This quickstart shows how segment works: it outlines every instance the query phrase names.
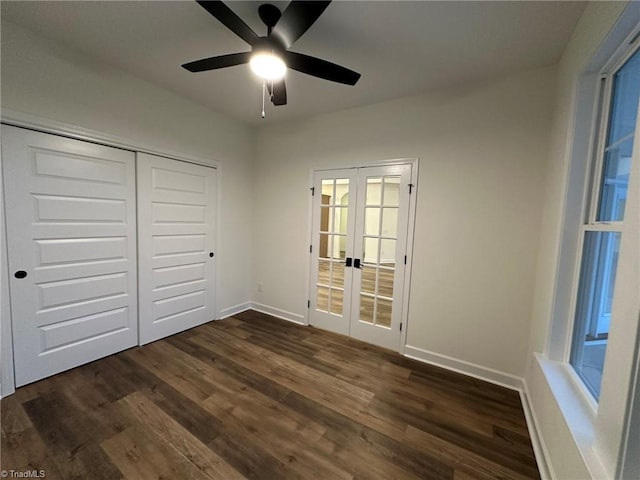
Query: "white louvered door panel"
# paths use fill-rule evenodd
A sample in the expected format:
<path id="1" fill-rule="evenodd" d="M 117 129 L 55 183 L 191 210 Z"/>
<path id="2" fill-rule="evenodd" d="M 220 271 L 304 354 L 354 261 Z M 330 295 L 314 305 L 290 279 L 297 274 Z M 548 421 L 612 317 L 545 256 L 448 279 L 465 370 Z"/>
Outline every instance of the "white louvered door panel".
<path id="1" fill-rule="evenodd" d="M 215 281 L 214 271 L 215 263 L 214 249 L 216 201 L 216 169 L 146 154 L 138 154 L 137 162 L 138 174 L 138 189 L 140 305 L 140 343 L 145 344 L 196 326 L 214 319 Z"/>
<path id="2" fill-rule="evenodd" d="M 12 321 L 16 385 L 20 386 L 128 348 L 137 344 L 136 218 L 135 203 L 135 155 L 131 152 L 9 126 L 2 126 L 2 140 L 10 278 Z"/>

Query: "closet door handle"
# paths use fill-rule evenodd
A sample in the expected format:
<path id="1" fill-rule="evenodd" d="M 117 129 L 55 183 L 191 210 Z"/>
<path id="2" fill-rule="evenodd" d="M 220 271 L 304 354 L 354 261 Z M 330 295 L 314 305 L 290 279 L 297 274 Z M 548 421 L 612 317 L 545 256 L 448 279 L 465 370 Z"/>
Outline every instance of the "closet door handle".
<path id="1" fill-rule="evenodd" d="M 27 272 L 23 270 L 19 270 L 14 273 L 14 277 L 18 279 L 22 279 L 26 277 L 27 277 Z"/>
<path id="2" fill-rule="evenodd" d="M 345 266 L 347 267 L 351 267 L 352 265 L 352 259 L 351 257 L 347 257 L 346 260 Z"/>
<path id="3" fill-rule="evenodd" d="M 355 260 L 354 258 L 354 268 L 356 268 L 360 269 L 361 267 L 361 260 L 356 258 Z"/>

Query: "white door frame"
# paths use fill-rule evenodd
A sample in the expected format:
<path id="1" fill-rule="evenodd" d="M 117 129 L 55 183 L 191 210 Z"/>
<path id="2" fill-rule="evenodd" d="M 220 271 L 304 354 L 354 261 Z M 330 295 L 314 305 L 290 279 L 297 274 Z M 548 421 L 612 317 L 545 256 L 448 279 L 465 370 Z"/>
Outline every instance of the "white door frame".
<path id="1" fill-rule="evenodd" d="M 156 155 L 205 166 L 216 168 L 218 173 L 217 192 L 216 236 L 215 241 L 217 248 L 216 255 L 219 260 L 224 253 L 222 247 L 219 209 L 221 204 L 223 180 L 223 170 L 218 161 L 177 152 L 157 150 L 154 146 L 130 139 L 38 116 L 3 108 L 1 112 L 0 123 L 51 134 L 67 137 L 131 151 Z M 6 263 L 8 252 L 6 242 L 6 226 L 4 222 L 4 191 L 0 187 L 0 208 L 3 212 L 0 216 L 0 227 L 2 231 L 0 247 L 0 354 L 1 358 L 0 379 L 0 396 L 4 397 L 15 393 L 15 388 L 12 336 L 12 324 L 11 311 L 8 288 L 9 278 L 9 272 Z M 216 268 L 215 274 L 216 296 L 221 287 L 220 269 Z M 216 298 L 215 320 L 220 318 L 219 303 Z M 2 163 L 0 158 L 0 168 Z"/>
<path id="2" fill-rule="evenodd" d="M 321 171 L 332 170 L 347 170 L 355 168 L 363 168 L 407 164 L 411 165 L 411 194 L 409 200 L 409 212 L 407 236 L 407 262 L 405 270 L 401 319 L 402 327 L 400 339 L 399 353 L 404 354 L 406 346 L 406 339 L 408 327 L 408 315 L 411 285 L 411 274 L 413 263 L 413 252 L 414 244 L 419 166 L 419 157 L 413 158 L 401 158 L 348 165 L 312 167 L 309 174 L 308 227 L 308 237 L 309 245 L 313 244 L 313 201 L 312 190 L 314 183 L 314 174 Z M 306 274 L 307 284 L 306 291 L 307 305 L 309 305 L 311 292 L 311 265 L 314 256 L 310 251 L 306 268 Z M 310 312 L 308 307 L 305 312 L 304 321 L 305 326 L 310 324 Z"/>

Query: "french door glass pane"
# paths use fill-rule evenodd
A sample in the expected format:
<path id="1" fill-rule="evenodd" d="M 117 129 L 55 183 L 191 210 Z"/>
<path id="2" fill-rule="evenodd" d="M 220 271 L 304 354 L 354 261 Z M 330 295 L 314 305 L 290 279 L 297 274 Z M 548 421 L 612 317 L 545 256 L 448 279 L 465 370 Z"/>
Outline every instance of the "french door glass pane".
<path id="1" fill-rule="evenodd" d="M 587 231 L 585 235 L 574 326 L 573 343 L 570 362 L 596 399 L 599 399 L 601 380 L 607 345 L 612 302 L 621 236 L 620 232 Z"/>
<path id="2" fill-rule="evenodd" d="M 376 325 L 379 325 L 383 327 L 389 328 L 391 325 L 392 301 L 387 299 L 377 298 L 376 303 Z"/>
<path id="3" fill-rule="evenodd" d="M 343 307 L 343 291 L 340 289 L 331 288 L 330 291 L 330 312 L 338 315 L 342 315 Z"/>
<path id="4" fill-rule="evenodd" d="M 375 301 L 373 297 L 365 295 L 360 295 L 360 320 L 369 323 L 373 324 L 374 320 L 374 311 Z"/>
<path id="5" fill-rule="evenodd" d="M 332 264 L 331 280 L 331 284 L 333 287 L 342 288 L 344 287 L 344 275 L 345 263 L 342 261 L 333 261 Z"/>
<path id="6" fill-rule="evenodd" d="M 382 178 L 378 177 L 368 177 L 367 180 L 366 197 L 365 201 L 366 205 L 380 205 L 382 198 Z"/>
<path id="7" fill-rule="evenodd" d="M 380 239 L 376 238 L 364 237 L 363 254 L 363 263 L 376 264 L 378 259 L 378 254 L 379 240 Z"/>
<path id="8" fill-rule="evenodd" d="M 387 176 L 384 177 L 383 204 L 386 206 L 399 206 L 399 192 L 400 176 Z"/>
<path id="9" fill-rule="evenodd" d="M 365 235 L 369 235 L 378 236 L 380 232 L 380 207 L 365 207 L 365 226 L 364 231 Z"/>
<path id="10" fill-rule="evenodd" d="M 381 241 L 380 264 L 386 266 L 393 267 L 395 266 L 395 262 L 396 240 L 390 239 L 382 239 Z"/>
<path id="11" fill-rule="evenodd" d="M 347 217 L 348 207 L 332 207 L 332 232 L 336 233 L 347 234 Z"/>
<path id="12" fill-rule="evenodd" d="M 324 285 L 329 285 L 330 281 L 330 262 L 323 260 L 318 260 L 318 275 L 317 284 Z"/>
<path id="13" fill-rule="evenodd" d="M 317 288 L 316 309 L 323 311 L 328 311 L 329 299 L 329 288 L 325 287 L 318 286 Z"/>
<path id="14" fill-rule="evenodd" d="M 393 296 L 393 289 L 395 270 L 388 268 L 382 268 L 382 267 L 378 269 L 378 295 L 390 298 L 394 297 Z"/>
<path id="15" fill-rule="evenodd" d="M 322 192 L 321 192 L 323 196 L 333 197 L 334 193 L 334 189 L 335 181 L 334 179 L 326 179 L 322 180 Z"/>
<path id="16" fill-rule="evenodd" d="M 376 294 L 376 269 L 377 268 L 365 265 L 362 266 L 361 285 L 361 292 L 369 294 Z"/>
<path id="17" fill-rule="evenodd" d="M 387 237 L 397 238 L 398 211 L 398 207 L 394 207 L 390 208 L 383 208 L 382 224 L 381 235 Z"/>

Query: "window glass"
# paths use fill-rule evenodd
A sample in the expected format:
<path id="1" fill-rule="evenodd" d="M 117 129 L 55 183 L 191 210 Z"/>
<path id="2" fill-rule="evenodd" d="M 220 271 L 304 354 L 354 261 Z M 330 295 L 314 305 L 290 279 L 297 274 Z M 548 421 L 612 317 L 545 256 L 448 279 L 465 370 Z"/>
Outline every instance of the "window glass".
<path id="1" fill-rule="evenodd" d="M 631 163 L 631 159 L 633 143 L 633 136 L 614 148 L 608 149 L 605 154 L 601 186 L 600 191 L 600 202 L 597 221 L 623 221 Z"/>
<path id="2" fill-rule="evenodd" d="M 611 317 L 611 311 L 621 234 L 617 232 L 591 232 L 586 232 L 585 237 L 576 310 L 576 321 L 574 325 L 573 345 L 570 362 L 597 400 L 600 395 L 600 388 Z"/>
<path id="3" fill-rule="evenodd" d="M 600 188 L 599 205 L 597 217 L 597 221 L 622 221 L 626 201 L 633 144 L 640 92 L 640 49 L 618 70 L 614 77 L 612 98 L 610 109 L 608 132 L 604 155 L 604 163 Z"/>
<path id="4" fill-rule="evenodd" d="M 634 132 L 640 93 L 638 86 L 640 81 L 640 49 L 623 65 L 614 76 L 613 95 L 611 106 L 610 122 L 607 142 L 607 146 L 613 145 L 621 139 Z"/>

